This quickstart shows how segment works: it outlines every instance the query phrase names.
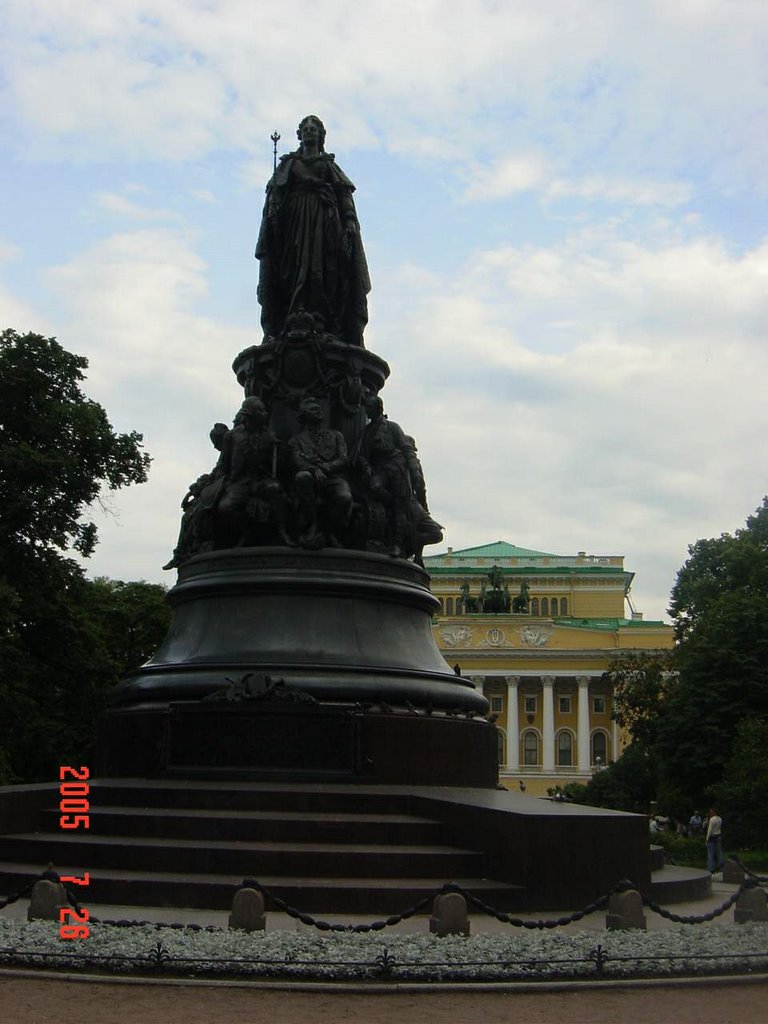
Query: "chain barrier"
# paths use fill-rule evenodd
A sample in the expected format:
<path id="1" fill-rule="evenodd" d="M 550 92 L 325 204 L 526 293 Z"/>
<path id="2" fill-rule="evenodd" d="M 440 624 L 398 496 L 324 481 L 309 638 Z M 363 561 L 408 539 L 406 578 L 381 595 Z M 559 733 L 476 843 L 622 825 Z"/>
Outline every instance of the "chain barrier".
<path id="1" fill-rule="evenodd" d="M 313 917 L 292 906 L 254 879 L 244 879 L 240 888 L 251 888 L 261 893 L 263 897 L 284 913 L 306 925 L 325 931 L 356 933 L 363 933 L 382 930 L 400 923 L 425 909 L 438 895 L 448 891 L 457 891 L 449 888 L 452 883 L 447 883 L 441 887 L 437 888 L 410 907 L 383 920 L 370 923 L 353 925 L 333 924 Z"/>
<path id="2" fill-rule="evenodd" d="M 133 927 L 150 926 L 156 929 L 188 930 L 198 932 L 222 932 L 226 929 L 211 924 L 206 926 L 193 923 L 169 923 L 144 920 L 135 920 L 123 919 L 117 920 L 100 918 L 90 914 L 87 922 L 97 924 L 104 924 L 116 927 Z M 23 889 L 18 892 L 6 897 L 0 898 L 0 910 L 14 903 L 19 899 L 30 895 L 35 885 L 40 881 L 51 881 L 62 885 L 68 902 L 78 915 L 82 915 L 84 908 L 69 888 L 61 883 L 59 873 L 49 868 L 36 877 Z"/>
<path id="3" fill-rule="evenodd" d="M 768 876 L 761 876 L 752 871 L 738 856 L 732 854 L 729 858 L 733 861 L 752 879 L 756 880 L 758 884 L 763 885 L 768 883 Z"/>
<path id="4" fill-rule="evenodd" d="M 249 888 L 255 889 L 278 910 L 307 926 L 328 932 L 361 933 L 375 932 L 394 926 L 426 909 L 438 896 L 449 893 L 457 893 L 465 899 L 468 905 L 495 919 L 512 927 L 534 930 L 550 930 L 576 922 L 606 907 L 614 894 L 637 889 L 630 879 L 622 879 L 608 892 L 577 911 L 554 919 L 526 919 L 514 916 L 487 903 L 457 883 L 449 882 L 437 887 L 411 906 L 387 918 L 369 923 L 349 924 L 332 923 L 315 917 L 296 908 L 254 879 L 246 878 L 237 889 Z M 747 871 L 739 861 L 740 866 L 750 875 L 721 905 L 700 915 L 680 915 L 666 909 L 641 892 L 642 905 L 672 923 L 697 924 L 714 920 L 733 906 L 744 891 L 763 885 L 768 879 Z M 149 926 L 159 929 L 217 932 L 225 930 L 218 926 L 208 925 L 156 922 L 147 920 L 107 919 L 90 916 L 89 922 L 119 927 Z M 37 881 L 46 880 L 60 883 L 60 875 L 49 867 L 22 890 L 0 901 L 0 910 L 30 894 Z M 64 887 L 67 900 L 79 915 L 84 908 L 68 888 Z"/>

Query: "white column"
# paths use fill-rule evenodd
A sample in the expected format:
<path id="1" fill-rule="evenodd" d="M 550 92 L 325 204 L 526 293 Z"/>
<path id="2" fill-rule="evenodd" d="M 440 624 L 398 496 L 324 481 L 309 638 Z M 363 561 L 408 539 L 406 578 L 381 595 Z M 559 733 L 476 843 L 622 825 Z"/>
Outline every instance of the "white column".
<path id="1" fill-rule="evenodd" d="M 590 772 L 590 740 L 589 689 L 589 678 L 583 676 L 578 678 L 577 739 L 578 760 L 577 764 L 579 772 Z"/>
<path id="2" fill-rule="evenodd" d="M 519 676 L 506 676 L 507 692 L 507 767 L 509 772 L 518 772 L 520 767 L 519 749 L 519 714 L 518 691 Z"/>
<path id="3" fill-rule="evenodd" d="M 554 705 L 553 692 L 554 676 L 541 676 L 542 685 L 543 715 L 542 731 L 543 735 L 543 771 L 554 772 Z"/>

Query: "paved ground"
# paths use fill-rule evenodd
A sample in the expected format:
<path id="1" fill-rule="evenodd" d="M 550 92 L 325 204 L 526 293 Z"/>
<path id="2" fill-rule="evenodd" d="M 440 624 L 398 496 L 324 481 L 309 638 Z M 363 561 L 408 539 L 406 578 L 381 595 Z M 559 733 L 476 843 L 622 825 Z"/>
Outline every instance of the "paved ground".
<path id="1" fill-rule="evenodd" d="M 442 991 L 378 993 L 263 990 L 259 988 L 217 986 L 122 984 L 8 977 L 0 972 L 0 1023 L 5 1024 L 222 1024 L 410 1024 L 562 1024 L 707 1024 L 765 1024 L 768 1001 L 768 981 L 750 984 L 666 985 L 650 988 L 617 987 L 570 991 L 504 992 Z"/>

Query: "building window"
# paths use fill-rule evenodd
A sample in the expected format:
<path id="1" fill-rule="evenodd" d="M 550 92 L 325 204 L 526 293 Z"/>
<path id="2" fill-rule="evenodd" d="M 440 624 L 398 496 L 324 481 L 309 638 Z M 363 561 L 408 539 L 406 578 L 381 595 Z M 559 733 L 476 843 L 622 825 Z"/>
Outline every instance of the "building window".
<path id="1" fill-rule="evenodd" d="M 534 732 L 530 730 L 524 733 L 523 740 L 523 762 L 525 766 L 535 766 L 539 764 L 538 753 L 538 735 Z"/>
<path id="2" fill-rule="evenodd" d="M 500 696 L 490 696 L 490 709 L 492 713 L 501 713 L 503 710 L 503 698 Z"/>
<path id="3" fill-rule="evenodd" d="M 570 714 L 572 709 L 571 706 L 571 696 L 559 696 L 559 712 L 562 714 Z"/>
<path id="4" fill-rule="evenodd" d="M 504 732 L 500 728 L 497 732 L 497 748 L 498 764 L 501 766 L 506 765 L 507 761 L 506 756 L 506 737 Z"/>
<path id="5" fill-rule="evenodd" d="M 606 713 L 606 705 L 605 698 L 600 696 L 594 696 L 593 699 L 593 713 L 601 715 Z"/>
<path id="6" fill-rule="evenodd" d="M 453 598 L 446 598 L 446 615 L 451 616 L 454 614 L 454 602 Z"/>
<path id="7" fill-rule="evenodd" d="M 551 612 L 552 616 L 558 616 L 558 602 L 557 598 L 551 598 Z"/>
<path id="8" fill-rule="evenodd" d="M 549 616 L 549 603 L 548 598 L 545 597 L 541 599 L 541 612 L 542 616 Z"/>
<path id="9" fill-rule="evenodd" d="M 598 764 L 598 758 L 600 763 L 604 766 L 607 762 L 607 737 L 604 732 L 598 731 L 593 734 L 592 739 L 592 765 Z"/>
<path id="10" fill-rule="evenodd" d="M 531 615 L 535 616 L 539 615 L 539 598 L 532 598 L 530 602 L 530 611 Z"/>
<path id="11" fill-rule="evenodd" d="M 561 598 L 560 603 L 560 616 L 568 616 L 568 611 L 567 598 Z"/>
<path id="12" fill-rule="evenodd" d="M 557 737 L 557 764 L 561 767 L 571 766 L 573 763 L 573 739 L 571 733 L 566 731 L 561 731 Z"/>
<path id="13" fill-rule="evenodd" d="M 537 698 L 534 696 L 524 696 L 524 714 L 536 714 L 536 710 Z"/>

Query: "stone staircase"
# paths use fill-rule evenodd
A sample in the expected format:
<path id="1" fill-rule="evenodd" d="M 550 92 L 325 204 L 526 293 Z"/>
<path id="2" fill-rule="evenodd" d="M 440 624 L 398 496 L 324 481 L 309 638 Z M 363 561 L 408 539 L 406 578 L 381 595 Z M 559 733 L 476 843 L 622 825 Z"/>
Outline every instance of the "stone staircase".
<path id="1" fill-rule="evenodd" d="M 507 911 L 522 909 L 524 892 L 521 887 L 485 878 L 483 851 L 452 842 L 447 824 L 411 810 L 408 795 L 374 787 L 159 780 L 96 780 L 92 785 L 89 830 L 61 831 L 56 795 L 38 811 L 33 827 L 0 836 L 0 894 L 18 891 L 50 862 L 60 874 L 90 875 L 89 887 L 76 889 L 83 903 L 226 909 L 243 878 L 252 878 L 304 913 L 394 914 L 411 906 L 448 880 L 457 882 L 491 904 Z"/>

